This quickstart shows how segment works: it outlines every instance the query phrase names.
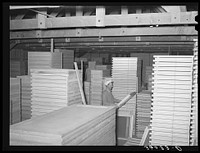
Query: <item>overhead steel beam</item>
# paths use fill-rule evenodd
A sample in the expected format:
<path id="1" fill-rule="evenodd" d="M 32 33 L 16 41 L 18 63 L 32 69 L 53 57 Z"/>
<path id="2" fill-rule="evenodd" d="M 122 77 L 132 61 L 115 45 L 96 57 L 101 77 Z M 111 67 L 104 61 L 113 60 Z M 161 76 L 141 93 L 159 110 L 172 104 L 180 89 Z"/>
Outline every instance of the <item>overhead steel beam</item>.
<path id="1" fill-rule="evenodd" d="M 66 17 L 48 18 L 45 20 L 46 28 L 64 28 L 93 27 L 99 27 L 103 26 L 107 27 L 112 26 L 140 26 L 159 25 L 169 25 L 198 24 L 195 20 L 195 16 L 197 15 L 197 11 L 191 12 L 169 13 L 144 13 L 140 14 L 114 15 L 105 15 L 105 8 L 101 7 L 97 7 L 96 12 L 96 16 L 84 16 Z M 37 19 L 26 19 L 22 20 L 11 20 L 10 23 L 10 30 L 24 30 L 39 29 L 39 28 L 36 23 L 38 22 Z"/>
<path id="2" fill-rule="evenodd" d="M 136 27 L 116 28 L 105 28 L 77 29 L 66 29 L 54 29 L 48 30 L 50 29 L 42 30 L 21 31 L 11 31 L 10 34 L 10 39 L 17 39 L 38 38 L 56 38 L 61 37 L 59 38 L 65 37 L 63 38 L 78 37 L 85 37 L 114 36 L 155 36 L 153 35 L 159 36 L 163 36 L 161 35 L 168 36 L 184 36 L 188 35 L 190 36 L 194 35 L 198 35 L 198 33 L 195 29 L 195 26 L 172 26 L 167 26 L 165 27 Z M 76 34 L 79 32 L 79 35 Z"/>

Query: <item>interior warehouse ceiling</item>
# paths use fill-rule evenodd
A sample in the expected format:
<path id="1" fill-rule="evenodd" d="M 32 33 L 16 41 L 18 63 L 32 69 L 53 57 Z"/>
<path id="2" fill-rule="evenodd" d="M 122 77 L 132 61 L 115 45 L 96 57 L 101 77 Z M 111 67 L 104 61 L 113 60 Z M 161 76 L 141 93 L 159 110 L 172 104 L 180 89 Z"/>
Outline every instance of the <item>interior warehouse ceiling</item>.
<path id="1" fill-rule="evenodd" d="M 11 23 L 10 28 L 10 46 L 11 52 L 14 48 L 33 51 L 35 50 L 44 51 L 50 51 L 51 46 L 51 42 L 53 39 L 54 48 L 72 49 L 78 52 L 95 52 L 93 51 L 105 52 L 162 52 L 182 54 L 186 54 L 192 52 L 193 44 L 193 39 L 197 37 L 197 31 L 194 30 L 194 17 L 197 13 L 197 5 L 187 4 L 179 6 L 157 5 L 144 5 L 116 6 L 107 6 L 99 8 L 95 6 L 41 6 L 10 6 L 10 19 Z M 101 24 L 97 23 L 97 19 L 101 19 Z M 104 18 L 102 18 L 102 10 L 105 14 Z M 44 16 L 47 19 L 43 19 Z"/>

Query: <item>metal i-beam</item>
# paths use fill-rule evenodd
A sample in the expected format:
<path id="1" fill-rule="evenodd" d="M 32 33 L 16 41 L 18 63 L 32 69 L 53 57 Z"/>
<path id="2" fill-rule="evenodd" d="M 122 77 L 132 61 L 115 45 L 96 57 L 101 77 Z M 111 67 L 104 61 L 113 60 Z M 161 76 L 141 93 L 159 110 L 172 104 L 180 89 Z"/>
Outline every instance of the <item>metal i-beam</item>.
<path id="1" fill-rule="evenodd" d="M 177 36 L 198 35 L 198 33 L 195 29 L 195 26 L 176 26 L 174 27 L 168 26 L 166 27 L 136 27 L 116 28 L 101 28 L 81 29 L 70 29 L 55 29 L 48 30 L 50 29 L 45 30 L 41 30 L 21 31 L 11 31 L 10 34 L 10 39 L 18 39 L 37 38 L 54 38 L 63 37 L 67 38 L 74 37 L 97 37 L 102 36 L 100 37 L 107 36 L 156 36 Z M 76 33 L 79 32 L 79 34 Z"/>

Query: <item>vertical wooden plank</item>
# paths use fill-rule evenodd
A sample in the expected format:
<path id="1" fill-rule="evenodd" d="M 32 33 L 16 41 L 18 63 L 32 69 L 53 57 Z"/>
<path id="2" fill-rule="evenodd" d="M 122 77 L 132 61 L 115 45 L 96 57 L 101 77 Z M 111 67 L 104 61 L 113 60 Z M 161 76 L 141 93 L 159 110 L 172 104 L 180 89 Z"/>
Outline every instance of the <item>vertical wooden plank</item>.
<path id="1" fill-rule="evenodd" d="M 38 11 L 42 12 L 37 14 L 38 24 L 38 28 L 43 29 L 47 28 L 46 27 L 46 18 L 48 17 L 40 13 L 42 13 L 47 14 L 47 10 L 42 9 Z"/>
<path id="2" fill-rule="evenodd" d="M 121 15 L 127 15 L 128 14 L 128 10 L 127 6 L 121 6 Z"/>
<path id="3" fill-rule="evenodd" d="M 83 7 L 81 6 L 76 6 L 76 16 L 83 16 Z"/>
<path id="4" fill-rule="evenodd" d="M 103 6 L 97 6 L 96 9 L 96 26 L 99 27 L 104 27 L 105 25 L 104 21 L 105 19 L 104 20 L 105 16 L 105 7 Z"/>

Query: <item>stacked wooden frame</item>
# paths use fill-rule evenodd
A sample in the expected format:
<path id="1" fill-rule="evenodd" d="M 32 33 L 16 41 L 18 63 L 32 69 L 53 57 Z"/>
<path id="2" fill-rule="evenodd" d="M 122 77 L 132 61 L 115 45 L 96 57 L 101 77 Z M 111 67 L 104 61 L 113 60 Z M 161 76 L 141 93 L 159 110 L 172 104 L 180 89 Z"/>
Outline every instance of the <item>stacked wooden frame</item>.
<path id="1" fill-rule="evenodd" d="M 193 56 L 154 56 L 153 73 L 153 86 L 151 119 L 150 124 L 151 128 L 150 137 L 150 145 L 169 145 L 188 146 L 189 144 L 190 134 L 189 129 L 190 131 L 191 107 L 191 102 L 193 70 Z"/>
<path id="2" fill-rule="evenodd" d="M 60 52 L 28 52 L 28 73 L 30 76 L 30 69 L 48 69 L 53 68 L 57 69 L 62 68 L 62 53 Z"/>
<path id="3" fill-rule="evenodd" d="M 109 145 L 113 146 L 116 145 L 116 136 L 115 131 L 116 125 L 115 127 L 116 121 L 116 108 L 112 106 L 106 106 L 108 107 L 103 106 L 79 105 L 74 106 L 65 107 L 55 111 L 21 122 L 10 127 L 10 146 L 26 145 L 31 145 L 29 146 L 37 145 L 46 145 L 44 146 L 51 145 L 65 145 L 70 146 L 77 145 L 75 146 L 82 145 L 96 146 L 99 145 L 104 146 Z"/>
<path id="4" fill-rule="evenodd" d="M 31 69 L 31 113 L 32 117 L 39 115 L 41 115 L 61 108 L 67 106 L 77 104 L 81 104 L 81 96 L 79 88 L 76 74 L 75 70 L 69 69 Z"/>
<path id="5" fill-rule="evenodd" d="M 141 80 L 141 60 L 140 60 L 136 57 L 113 57 L 112 60 L 112 78 L 114 82 L 113 92 L 112 90 L 112 92 L 114 97 L 118 99 L 122 99 L 130 93 L 133 92 L 139 92 L 141 89 L 141 81 L 138 80 Z M 135 135 L 135 123 L 136 103 L 136 96 L 135 96 L 131 99 L 123 106 L 118 110 L 118 116 L 121 116 L 130 117 L 129 133 L 129 137 L 133 137 L 131 136 Z"/>
<path id="6" fill-rule="evenodd" d="M 10 124 L 14 124 L 20 122 L 21 120 L 21 110 L 20 95 L 20 79 L 18 78 L 10 78 Z"/>
<path id="7" fill-rule="evenodd" d="M 17 76 L 19 77 L 16 77 L 20 79 L 21 87 L 21 117 L 22 121 L 28 119 L 32 118 L 31 117 L 31 82 L 30 77 L 29 75 L 26 75 L 22 76 Z"/>
<path id="8" fill-rule="evenodd" d="M 151 91 L 143 90 L 143 91 L 137 94 L 136 112 L 136 134 L 137 138 L 142 138 L 142 136 L 146 127 L 150 124 L 151 108 Z"/>
<path id="9" fill-rule="evenodd" d="M 192 104 L 191 108 L 192 106 L 191 115 L 191 124 L 190 135 L 191 133 L 190 141 L 190 145 L 193 145 L 198 146 L 198 39 L 195 39 L 194 42 L 194 50 L 193 48 L 194 53 L 194 57 L 193 74 L 193 78 L 192 95 Z"/>

